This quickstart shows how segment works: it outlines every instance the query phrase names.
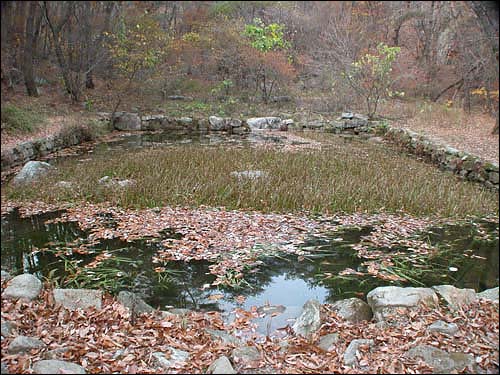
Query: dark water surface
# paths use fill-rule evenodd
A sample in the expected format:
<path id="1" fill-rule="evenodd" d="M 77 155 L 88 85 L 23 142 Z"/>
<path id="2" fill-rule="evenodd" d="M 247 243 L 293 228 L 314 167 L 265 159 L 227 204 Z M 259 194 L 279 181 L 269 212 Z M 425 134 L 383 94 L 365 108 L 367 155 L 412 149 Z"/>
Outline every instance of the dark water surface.
<path id="1" fill-rule="evenodd" d="M 153 306 L 163 310 L 171 307 L 221 311 L 229 315 L 235 307 L 245 308 L 282 305 L 287 309 L 275 318 L 262 318 L 259 324 L 261 331 L 274 329 L 285 325 L 300 314 L 301 307 L 309 299 L 314 298 L 323 303 L 330 303 L 344 298 L 357 297 L 364 298 L 369 291 L 376 287 L 385 285 L 422 286 L 411 283 L 393 283 L 369 276 L 360 276 L 345 278 L 325 278 L 325 275 L 336 275 L 347 267 L 362 270 L 361 261 L 350 246 L 361 241 L 361 237 L 370 233 L 371 227 L 349 229 L 319 238 L 313 236 L 300 247 L 311 252 L 300 261 L 297 256 L 284 255 L 262 258 L 259 265 L 246 272 L 244 278 L 248 283 L 239 288 L 209 286 L 216 278 L 209 274 L 209 261 L 167 262 L 168 277 L 160 281 L 154 268 L 159 266 L 151 261 L 158 248 L 158 241 L 142 240 L 129 243 L 118 240 L 105 240 L 90 246 L 91 254 L 77 254 L 74 249 L 88 241 L 87 234 L 79 229 L 75 222 L 44 224 L 46 220 L 58 217 L 62 212 L 49 213 L 21 219 L 16 210 L 1 218 L 1 267 L 15 274 L 26 272 L 33 273 L 41 277 L 65 277 L 71 273 L 70 262 L 80 267 L 94 260 L 96 256 L 106 253 L 110 254 L 110 260 L 103 269 L 90 270 L 89 276 L 99 280 L 103 271 L 112 282 L 101 287 L 110 290 L 129 290 L 139 293 Z M 474 224 L 452 225 L 432 229 L 425 235 L 432 244 L 439 244 L 448 251 L 432 260 L 440 271 L 431 272 L 419 281 L 426 286 L 449 284 L 462 288 L 472 288 L 478 291 L 498 286 L 499 275 L 498 224 L 482 222 L 481 228 Z M 180 237 L 172 232 L 165 231 L 165 237 Z M 490 234 L 489 239 L 481 239 L 484 230 Z M 91 287 L 88 285 L 71 285 L 71 287 Z M 245 297 L 237 303 L 237 296 Z M 450 272 L 450 266 L 458 269 Z"/>

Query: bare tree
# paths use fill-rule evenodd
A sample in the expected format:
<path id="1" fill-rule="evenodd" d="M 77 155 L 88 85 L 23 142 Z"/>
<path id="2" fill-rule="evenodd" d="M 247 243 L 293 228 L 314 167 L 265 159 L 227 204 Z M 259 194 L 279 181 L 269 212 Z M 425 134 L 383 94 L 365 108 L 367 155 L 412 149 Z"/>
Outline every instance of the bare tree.
<path id="1" fill-rule="evenodd" d="M 29 96 L 38 96 L 39 94 L 36 84 L 33 65 L 34 55 L 39 34 L 41 21 L 42 19 L 39 7 L 36 1 L 28 1 L 28 14 L 26 19 L 25 36 L 22 69 L 24 78 L 24 82 Z"/>
<path id="2" fill-rule="evenodd" d="M 489 61 L 494 72 L 498 75 L 499 48 L 498 44 L 499 32 L 499 12 L 498 3 L 491 1 L 467 1 L 468 4 L 475 14 L 491 50 L 491 54 Z M 499 134 L 499 116 L 498 103 L 497 101 L 494 113 L 496 117 L 496 124 L 492 131 L 493 134 Z"/>

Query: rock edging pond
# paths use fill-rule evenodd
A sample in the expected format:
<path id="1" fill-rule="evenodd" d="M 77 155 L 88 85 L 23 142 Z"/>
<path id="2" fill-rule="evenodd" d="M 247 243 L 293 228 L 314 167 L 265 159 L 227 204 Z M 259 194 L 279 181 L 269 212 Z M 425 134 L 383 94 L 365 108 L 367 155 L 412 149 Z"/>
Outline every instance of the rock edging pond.
<path id="1" fill-rule="evenodd" d="M 438 286 L 431 288 L 378 287 L 367 294 L 367 303 L 359 299 L 341 300 L 332 305 L 321 305 L 315 300 L 307 301 L 288 335 L 277 345 L 269 337 L 263 341 L 254 336 L 246 340 L 233 329 L 231 334 L 214 314 L 190 312 L 180 315 L 168 312 L 144 309 L 147 305 L 138 296 L 103 301 L 104 296 L 97 290 L 37 289 L 40 282 L 34 275 L 22 274 L 11 279 L 2 294 L 2 374 L 12 370 L 19 371 L 17 356 L 27 365 L 23 369 L 39 373 L 81 373 L 110 370 L 114 362 L 124 370 L 172 371 L 176 372 L 188 370 L 209 373 L 238 373 L 253 368 L 273 369 L 265 358 L 273 355 L 273 350 L 293 365 L 302 366 L 306 362 L 296 362 L 297 352 L 305 344 L 312 345 L 305 355 L 316 356 L 316 365 L 319 369 L 319 355 L 326 356 L 325 365 L 335 356 L 338 370 L 347 369 L 370 370 L 370 356 L 389 350 L 379 331 L 366 334 L 372 330 L 418 330 L 420 340 L 408 342 L 400 358 L 393 358 L 403 370 L 409 363 L 416 363 L 435 373 L 488 371 L 495 370 L 495 352 L 489 352 L 477 357 L 476 348 L 463 351 L 436 347 L 437 340 L 462 339 L 471 333 L 462 331 L 470 328 L 465 311 L 487 306 L 498 323 L 498 287 L 472 295 L 469 290 Z M 37 324 L 63 320 L 71 324 L 71 332 L 83 339 L 88 335 L 92 336 L 98 328 L 95 320 L 84 317 L 91 314 L 95 318 L 116 313 L 128 324 L 128 334 L 124 336 L 118 322 L 104 321 L 111 326 L 102 327 L 108 334 L 101 333 L 98 341 L 87 347 L 74 348 L 75 341 L 69 347 L 63 338 L 59 343 L 47 330 L 35 329 L 23 322 L 23 311 L 35 310 L 41 301 L 45 301 L 45 308 L 51 308 Z M 145 335 L 155 339 L 147 344 L 148 364 L 128 351 L 137 349 L 137 340 Z M 247 326 L 252 313 L 240 311 L 240 328 Z M 212 344 L 193 345 L 194 337 L 203 334 Z M 486 340 L 495 351 L 495 333 L 498 342 L 498 325 Z M 197 333 L 186 331 L 188 325 L 204 322 L 202 330 Z M 205 351 L 205 366 L 196 367 L 202 356 L 200 350 L 214 344 L 209 352 Z M 432 315 L 432 311 L 440 309 L 430 321 L 414 322 L 415 318 Z M 171 332 L 177 332 L 178 337 L 168 339 L 169 345 L 159 344 Z M 151 328 L 144 331 L 138 328 L 142 323 Z M 359 333 L 345 336 L 344 329 Z M 32 294 L 34 285 L 39 292 L 34 298 Z M 17 311 L 17 307 L 24 303 L 28 305 Z M 274 349 L 266 348 L 265 343 L 272 344 Z M 124 345 L 127 339 L 133 339 L 131 343 Z M 356 331 L 358 325 L 366 328 Z M 458 315 L 454 319 L 446 314 Z M 139 304 L 142 310 L 134 311 Z M 481 315 L 479 310 L 472 317 Z M 296 369 L 311 369 L 307 366 Z M 493 316 L 486 316 L 494 321 Z"/>
<path id="2" fill-rule="evenodd" d="M 405 150 L 436 165 L 441 169 L 449 171 L 464 179 L 482 184 L 489 189 L 499 191 L 499 166 L 473 155 L 445 145 L 438 144 L 424 136 L 403 128 L 399 128 L 383 125 L 376 121 L 369 121 L 365 116 L 348 112 L 344 113 L 334 121 L 312 121 L 306 124 L 295 123 L 293 119 L 283 119 L 279 117 L 266 117 L 250 118 L 243 120 L 227 117 L 209 116 L 208 118 L 172 117 L 160 114 L 140 116 L 135 113 L 119 112 L 114 115 L 113 122 L 113 129 L 120 131 L 160 131 L 217 132 L 221 131 L 231 134 L 245 134 L 253 131 L 272 130 L 286 131 L 291 130 L 311 130 L 335 133 L 353 133 L 357 135 L 374 133 L 383 135 L 384 139 L 401 147 Z M 1 154 L 1 167 L 2 171 L 45 156 L 53 152 L 85 142 L 92 140 L 92 135 L 82 126 L 70 131 L 64 131 L 59 134 L 49 137 L 21 143 L 12 148 L 3 150 Z M 103 127 L 111 120 L 111 114 L 102 112 L 97 114 Z"/>

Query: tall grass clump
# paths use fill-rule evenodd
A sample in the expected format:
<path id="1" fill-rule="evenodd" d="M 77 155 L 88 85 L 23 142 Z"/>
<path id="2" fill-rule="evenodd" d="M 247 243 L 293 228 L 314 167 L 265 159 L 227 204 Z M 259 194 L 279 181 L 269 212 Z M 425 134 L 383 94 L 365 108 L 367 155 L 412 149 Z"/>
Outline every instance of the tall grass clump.
<path id="1" fill-rule="evenodd" d="M 11 104 L 6 104 L 1 106 L 1 126 L 2 132 L 4 131 L 11 134 L 21 134 L 33 132 L 44 119 L 41 114 L 30 110 L 21 108 Z"/>
<path id="2" fill-rule="evenodd" d="M 442 172 L 432 166 L 368 143 L 357 149 L 354 143 L 349 146 L 335 147 L 309 152 L 286 153 L 278 150 L 255 148 L 235 148 L 182 145 L 159 149 L 129 151 L 117 157 L 96 156 L 90 161 L 65 160 L 60 162 L 54 172 L 35 185 L 19 188 L 5 187 L 6 198 L 19 199 L 38 199 L 50 202 L 74 201 L 111 202 L 116 205 L 139 208 L 169 205 L 192 206 L 224 206 L 231 209 L 248 209 L 269 212 L 290 212 L 306 210 L 317 213 L 352 212 L 402 211 L 416 215 L 465 216 L 463 215 L 498 213 L 498 198 L 496 194 L 470 182 L 462 181 L 452 174 Z M 133 179 L 137 184 L 124 188 L 97 184 L 104 175 L 120 179 Z M 266 175 L 256 178 L 234 177 L 232 171 L 262 170 Z M 55 183 L 61 180 L 73 182 L 74 188 L 58 187 Z"/>

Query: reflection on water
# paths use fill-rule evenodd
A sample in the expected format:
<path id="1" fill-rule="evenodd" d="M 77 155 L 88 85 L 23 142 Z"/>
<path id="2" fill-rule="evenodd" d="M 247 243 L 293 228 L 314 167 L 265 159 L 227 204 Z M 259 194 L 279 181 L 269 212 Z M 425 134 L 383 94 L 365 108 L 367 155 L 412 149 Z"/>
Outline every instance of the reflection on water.
<path id="1" fill-rule="evenodd" d="M 312 237 L 301 246 L 312 254 L 300 259 L 296 256 L 276 256 L 260 259 L 261 265 L 244 273 L 249 286 L 241 289 L 207 286 L 216 279 L 209 272 L 209 261 L 169 262 L 167 266 L 170 272 L 168 278 L 160 280 L 154 268 L 158 266 L 151 261 L 158 248 L 158 242 L 143 240 L 128 243 L 117 240 L 106 240 L 90 247 L 92 254 L 75 254 L 67 244 L 86 244 L 88 234 L 78 229 L 76 223 L 63 223 L 43 224 L 46 220 L 58 217 L 61 212 L 38 215 L 22 219 L 16 210 L 2 217 L 1 228 L 2 267 L 16 274 L 25 272 L 34 273 L 40 277 L 47 276 L 52 269 L 55 276 L 64 277 L 66 272 L 64 258 L 78 261 L 81 266 L 94 260 L 96 255 L 106 252 L 128 261 L 112 265 L 122 271 L 117 274 L 121 288 L 140 293 L 148 303 L 157 308 L 177 307 L 224 312 L 229 321 L 235 316 L 230 313 L 238 306 L 249 310 L 252 306 L 281 305 L 286 309 L 275 316 L 267 315 L 257 321 L 259 330 L 264 333 L 290 323 L 290 319 L 296 318 L 305 302 L 312 298 L 326 304 L 349 297 L 363 297 L 375 287 L 385 285 L 411 286 L 411 283 L 392 283 L 369 276 L 340 279 L 324 278 L 325 273 L 335 275 L 346 268 L 359 269 L 361 261 L 350 246 L 361 241 L 361 237 L 369 233 L 373 228 L 355 228 L 322 237 Z M 474 289 L 478 291 L 498 286 L 498 224 L 484 222 L 479 230 L 476 224 L 452 225 L 441 228 L 432 228 L 426 235 L 431 243 L 437 243 L 450 250 L 432 261 L 447 269 L 450 264 L 459 269 L 455 272 L 435 273 L 421 281 L 427 286 L 447 284 Z M 493 240 L 482 240 L 477 236 L 478 230 L 493 233 Z M 64 254 L 63 258 L 56 256 L 54 251 L 38 251 L 45 247 L 55 249 Z M 164 231 L 166 237 L 179 237 L 180 235 L 170 231 Z M 449 254 L 467 254 L 458 258 Z"/>

